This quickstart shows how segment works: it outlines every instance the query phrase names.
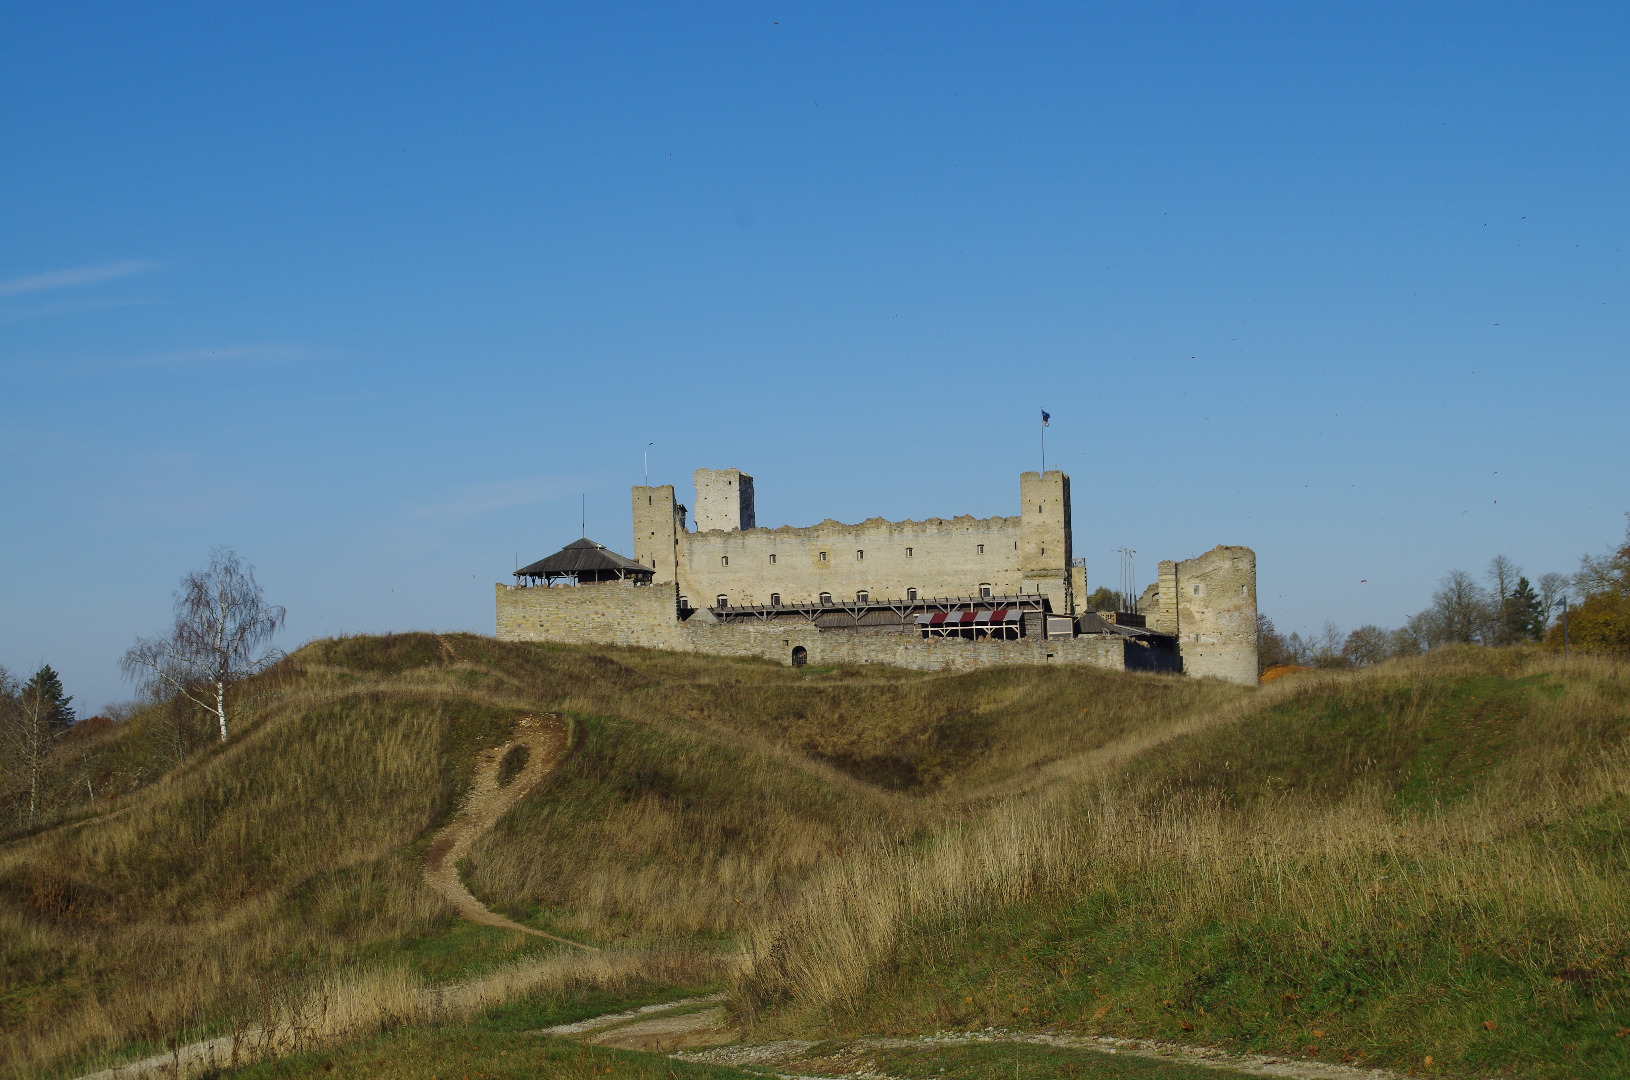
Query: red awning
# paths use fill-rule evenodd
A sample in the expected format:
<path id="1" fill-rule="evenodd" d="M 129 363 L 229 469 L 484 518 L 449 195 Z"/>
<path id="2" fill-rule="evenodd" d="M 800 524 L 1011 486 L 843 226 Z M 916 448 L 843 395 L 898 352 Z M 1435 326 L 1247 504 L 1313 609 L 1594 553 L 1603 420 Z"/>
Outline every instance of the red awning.
<path id="1" fill-rule="evenodd" d="M 999 609 L 995 610 L 959 611 L 917 615 L 915 622 L 921 626 L 956 626 L 960 625 L 977 626 L 1021 621 L 1021 613 L 1015 609 Z"/>

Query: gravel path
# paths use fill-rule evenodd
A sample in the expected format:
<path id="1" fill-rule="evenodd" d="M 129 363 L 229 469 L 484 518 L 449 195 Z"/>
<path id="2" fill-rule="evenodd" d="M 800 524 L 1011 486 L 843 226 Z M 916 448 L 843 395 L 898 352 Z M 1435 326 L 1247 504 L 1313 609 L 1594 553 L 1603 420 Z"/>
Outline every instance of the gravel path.
<path id="1" fill-rule="evenodd" d="M 491 828 L 521 797 L 557 769 L 569 747 L 569 733 L 564 719 L 554 713 L 539 717 L 527 716 L 517 720 L 512 741 L 482 752 L 477 760 L 474 782 L 465 802 L 453 820 L 434 837 L 425 861 L 424 878 L 427 884 L 447 900 L 469 921 L 544 938 L 594 952 L 596 948 L 524 925 L 489 910 L 472 895 L 459 878 L 457 864 L 479 837 Z M 500 784 L 499 770 L 505 755 L 516 745 L 527 747 L 528 754 L 524 769 L 507 784 Z"/>

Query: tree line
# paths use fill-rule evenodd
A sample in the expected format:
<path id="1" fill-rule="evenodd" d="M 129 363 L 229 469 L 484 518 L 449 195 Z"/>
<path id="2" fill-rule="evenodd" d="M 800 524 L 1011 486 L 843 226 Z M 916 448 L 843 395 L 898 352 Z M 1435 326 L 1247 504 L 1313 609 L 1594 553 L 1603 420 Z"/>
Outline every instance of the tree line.
<path id="1" fill-rule="evenodd" d="M 98 795 L 133 789 L 211 742 L 226 742 L 234 706 L 229 692 L 235 684 L 277 662 L 284 654 L 271 643 L 286 618 L 284 608 L 268 604 L 252 570 L 231 549 L 216 549 L 207 568 L 185 574 L 174 596 L 174 622 L 168 633 L 136 640 L 120 662 L 124 675 L 135 683 L 139 696 L 135 702 L 107 707 L 102 715 L 78 721 L 57 672 L 45 664 L 25 683 L 0 667 L 0 802 L 15 828 L 30 828 L 57 814 L 96 802 Z M 99 734 L 132 720 L 132 743 L 116 767 L 98 757 Z"/>
<path id="2" fill-rule="evenodd" d="M 1258 615 L 1259 661 L 1261 669 L 1286 664 L 1327 668 L 1363 667 L 1396 657 L 1416 656 L 1445 645 L 1470 644 L 1498 647 L 1543 642 L 1547 647 L 1630 655 L 1630 531 L 1628 527 L 1623 544 L 1603 554 L 1582 556 L 1579 569 L 1572 574 L 1545 573 L 1532 583 L 1518 564 L 1503 555 L 1492 559 L 1481 580 L 1462 570 L 1452 570 L 1442 578 L 1427 607 L 1394 629 L 1368 624 L 1344 633 L 1330 620 L 1316 634 L 1279 634 L 1268 615 Z"/>

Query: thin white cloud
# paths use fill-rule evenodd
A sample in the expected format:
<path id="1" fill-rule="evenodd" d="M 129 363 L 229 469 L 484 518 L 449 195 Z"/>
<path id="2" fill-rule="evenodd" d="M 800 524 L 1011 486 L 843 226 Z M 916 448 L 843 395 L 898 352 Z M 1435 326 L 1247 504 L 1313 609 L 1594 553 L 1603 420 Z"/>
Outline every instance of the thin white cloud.
<path id="1" fill-rule="evenodd" d="M 123 366 L 207 364 L 212 363 L 270 361 L 291 361 L 312 358 L 321 354 L 307 347 L 276 344 L 259 344 L 216 347 L 179 351 L 129 359 L 119 362 Z"/>
<path id="2" fill-rule="evenodd" d="M 450 492 L 444 501 L 416 508 L 411 512 L 417 516 L 465 517 L 513 507 L 538 504 L 600 488 L 604 483 L 604 477 L 587 475 L 563 475 L 485 482 L 466 486 Z"/>
<path id="3" fill-rule="evenodd" d="M 82 314 L 106 310 L 151 305 L 159 302 L 150 298 L 126 297 L 109 299 L 50 303 L 38 307 L 15 310 L 0 313 L 0 324 L 11 324 L 63 315 Z"/>
<path id="4" fill-rule="evenodd" d="M 80 287 L 124 277 L 156 268 L 159 264 L 149 261 L 130 260 L 118 263 L 53 271 L 0 282 L 0 296 L 23 294 Z"/>

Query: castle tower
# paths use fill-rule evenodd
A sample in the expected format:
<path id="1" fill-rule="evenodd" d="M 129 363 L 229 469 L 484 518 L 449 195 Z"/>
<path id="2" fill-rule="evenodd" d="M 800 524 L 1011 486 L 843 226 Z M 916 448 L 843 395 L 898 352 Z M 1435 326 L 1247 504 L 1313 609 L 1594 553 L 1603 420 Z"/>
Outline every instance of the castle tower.
<path id="1" fill-rule="evenodd" d="M 675 488 L 671 485 L 656 486 L 633 486 L 631 490 L 634 560 L 655 570 L 654 583 L 674 582 L 677 578 L 678 536 L 685 531 L 686 507 L 675 502 Z"/>
<path id="2" fill-rule="evenodd" d="M 1070 613 L 1074 611 L 1071 585 L 1072 537 L 1069 477 L 1061 471 L 1053 470 L 1045 473 L 1021 472 L 1021 501 L 1020 570 L 1024 593 L 1039 592 L 1049 597 L 1051 610 L 1056 613 Z"/>
<path id="3" fill-rule="evenodd" d="M 753 477 L 733 468 L 717 470 L 700 468 L 693 473 L 696 493 L 695 521 L 698 532 L 713 530 L 738 531 L 756 528 Z"/>

